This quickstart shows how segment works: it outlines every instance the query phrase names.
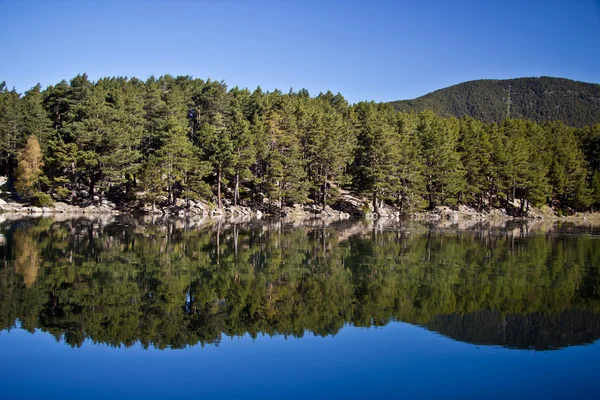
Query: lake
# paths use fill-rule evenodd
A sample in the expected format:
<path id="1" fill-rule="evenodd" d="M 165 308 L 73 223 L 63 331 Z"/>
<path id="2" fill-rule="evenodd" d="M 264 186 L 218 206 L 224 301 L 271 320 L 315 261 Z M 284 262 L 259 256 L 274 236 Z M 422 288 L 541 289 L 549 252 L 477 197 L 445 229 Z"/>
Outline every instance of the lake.
<path id="1" fill-rule="evenodd" d="M 97 219 L 4 219 L 0 227 L 0 399 L 82 399 L 256 398 L 265 399 L 298 398 L 598 398 L 600 387 L 597 365 L 600 360 L 600 228 L 589 224 L 546 221 L 496 223 L 420 224 L 415 222 L 350 220 L 289 222 L 274 220 L 241 223 L 209 221 L 141 220 L 126 217 Z"/>

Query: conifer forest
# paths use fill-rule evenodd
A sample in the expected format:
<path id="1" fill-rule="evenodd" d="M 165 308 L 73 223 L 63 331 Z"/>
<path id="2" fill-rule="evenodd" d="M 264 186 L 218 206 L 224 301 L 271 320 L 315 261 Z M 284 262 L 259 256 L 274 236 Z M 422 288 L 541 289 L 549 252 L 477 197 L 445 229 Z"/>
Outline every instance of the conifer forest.
<path id="1" fill-rule="evenodd" d="M 284 92 L 228 88 L 224 82 L 168 75 L 143 81 L 135 78 L 110 77 L 92 81 L 84 74 L 43 89 L 39 84 L 22 95 L 0 83 L 0 170 L 17 199 L 45 206 L 57 201 L 72 203 L 108 199 L 116 204 L 137 203 L 164 205 L 183 200 L 204 200 L 219 208 L 229 205 L 267 205 L 275 209 L 290 204 L 306 204 L 324 208 L 334 203 L 341 193 L 351 193 L 367 200 L 376 209 L 385 203 L 407 213 L 443 205 L 453 206 L 465 204 L 482 210 L 518 204 L 522 211 L 531 206 L 547 205 L 565 213 L 594 210 L 600 203 L 600 125 L 572 128 L 559 120 L 541 123 L 529 120 L 507 118 L 499 123 L 487 123 L 465 116 L 460 119 L 440 117 L 431 111 L 411 112 L 396 110 L 392 104 L 369 102 L 349 104 L 341 94 L 323 93 L 313 96 L 304 90 Z"/>

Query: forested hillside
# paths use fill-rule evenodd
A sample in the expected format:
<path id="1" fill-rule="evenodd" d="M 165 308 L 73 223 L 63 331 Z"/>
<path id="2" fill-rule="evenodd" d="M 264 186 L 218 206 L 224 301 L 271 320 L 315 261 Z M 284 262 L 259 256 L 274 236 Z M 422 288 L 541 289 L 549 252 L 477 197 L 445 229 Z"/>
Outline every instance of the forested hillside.
<path id="1" fill-rule="evenodd" d="M 539 124 L 530 120 L 506 119 L 498 124 L 488 124 L 469 117 L 459 119 L 439 117 L 429 110 L 418 113 L 397 112 L 390 104 L 365 102 L 350 106 L 341 94 L 325 93 L 312 98 L 306 90 L 288 93 L 229 88 L 222 82 L 194 79 L 188 76 L 151 78 L 146 81 L 117 77 L 91 82 L 85 74 L 42 90 L 39 85 L 21 95 L 0 85 L 0 175 L 8 176 L 21 199 L 45 205 L 58 200 L 71 203 L 109 199 L 118 204 L 137 202 L 155 205 L 175 204 L 179 199 L 206 199 L 220 208 L 227 204 L 269 207 L 274 210 L 292 203 L 311 204 L 324 208 L 335 201 L 342 188 L 368 198 L 376 211 L 384 203 L 398 207 L 403 212 L 441 205 L 469 204 L 481 208 L 516 206 L 523 211 L 530 205 L 548 204 L 567 211 L 586 210 L 600 203 L 600 125 L 576 129 L 557 121 Z"/>
<path id="2" fill-rule="evenodd" d="M 485 122 L 500 122 L 508 117 L 517 119 L 524 118 L 540 123 L 556 120 L 560 120 L 567 125 L 578 127 L 600 123 L 600 85 L 591 83 L 580 82 L 562 78 L 542 77 L 540 78 L 524 78 L 501 80 L 475 80 L 444 88 L 415 99 L 398 101 L 390 103 L 398 110 L 419 112 L 430 109 L 442 117 L 458 117 L 469 116 Z"/>

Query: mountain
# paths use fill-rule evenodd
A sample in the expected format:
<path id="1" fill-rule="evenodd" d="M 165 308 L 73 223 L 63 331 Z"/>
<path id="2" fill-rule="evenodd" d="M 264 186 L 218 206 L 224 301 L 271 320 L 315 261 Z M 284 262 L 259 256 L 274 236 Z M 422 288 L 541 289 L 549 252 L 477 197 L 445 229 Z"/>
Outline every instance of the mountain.
<path id="1" fill-rule="evenodd" d="M 579 127 L 600 123 L 600 85 L 560 78 L 542 77 L 540 78 L 522 78 L 502 80 L 478 80 L 466 82 L 435 91 L 415 99 L 390 102 L 396 109 L 406 111 L 416 111 L 431 110 L 443 117 L 461 117 L 467 115 L 486 122 L 499 122 L 507 117 L 510 97 L 510 118 L 524 118 L 540 122 L 555 120 L 561 120 L 567 125 Z"/>

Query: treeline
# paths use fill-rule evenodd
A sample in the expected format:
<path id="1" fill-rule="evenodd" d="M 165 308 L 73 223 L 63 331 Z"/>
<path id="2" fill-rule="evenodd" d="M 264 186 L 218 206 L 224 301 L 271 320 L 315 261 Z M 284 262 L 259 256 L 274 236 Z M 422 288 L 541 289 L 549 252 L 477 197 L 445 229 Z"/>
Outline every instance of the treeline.
<path id="1" fill-rule="evenodd" d="M 329 92 L 313 97 L 305 90 L 287 93 L 234 88 L 229 90 L 223 82 L 195 79 L 188 76 L 151 78 L 146 81 L 116 77 L 91 82 L 85 74 L 42 90 L 39 85 L 21 95 L 0 85 L 0 173 L 11 178 L 20 196 L 44 205 L 57 200 L 70 202 L 109 199 L 118 203 L 141 201 L 148 203 L 174 204 L 179 199 L 208 199 L 220 206 L 267 204 L 277 208 L 294 202 L 324 207 L 336 201 L 342 189 L 368 197 L 376 210 L 384 203 L 398 207 L 403 212 L 441 205 L 469 204 L 479 208 L 518 207 L 524 212 L 529 205 L 548 204 L 566 211 L 585 210 L 600 204 L 600 125 L 575 130 L 557 121 L 540 125 L 531 121 L 508 119 L 499 124 L 488 124 L 469 118 L 440 118 L 431 112 L 411 113 L 398 112 L 389 104 L 369 102 L 349 105 L 342 95 Z"/>
<path id="2" fill-rule="evenodd" d="M 418 112 L 430 109 L 440 116 L 460 118 L 464 116 L 469 116 L 487 123 L 499 123 L 509 116 L 516 119 L 528 119 L 540 123 L 560 120 L 569 126 L 582 127 L 600 123 L 600 85 L 592 83 L 580 82 L 562 78 L 543 77 L 539 78 L 523 78 L 500 80 L 476 80 L 462 83 L 438 90 L 415 99 L 391 102 L 397 110 Z"/>
<path id="3" fill-rule="evenodd" d="M 598 271 L 600 251 L 593 228 L 573 236 L 573 226 L 564 226 L 564 233 L 523 235 L 524 229 L 456 233 L 422 229 L 377 232 L 367 227 L 352 235 L 360 221 L 346 230 L 334 226 L 296 227 L 289 225 L 205 225 L 194 230 L 171 223 L 165 226 L 110 223 L 105 225 L 96 221 L 75 221 L 56 223 L 49 219 L 3 225 L 0 253 L 6 264 L 0 270 L 0 330 L 19 326 L 32 332 L 39 329 L 78 347 L 87 339 L 113 346 L 134 345 L 180 348 L 197 344 L 218 343 L 223 334 L 232 336 L 268 334 L 302 336 L 308 332 L 324 336 L 335 334 L 347 324 L 363 327 L 387 325 L 390 321 L 403 321 L 440 330 L 439 316 L 451 316 L 457 324 L 444 324 L 444 333 L 475 342 L 493 333 L 494 316 L 489 316 L 487 329 L 480 319 L 459 318 L 484 312 L 498 313 L 511 323 L 502 330 L 520 338 L 513 343 L 526 349 L 533 345 L 558 347 L 596 340 L 600 335 L 600 305 Z M 556 322 L 571 315 L 559 329 Z M 515 325 L 522 321 L 532 322 L 525 326 Z"/>

